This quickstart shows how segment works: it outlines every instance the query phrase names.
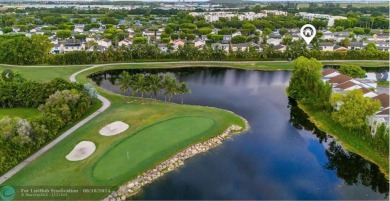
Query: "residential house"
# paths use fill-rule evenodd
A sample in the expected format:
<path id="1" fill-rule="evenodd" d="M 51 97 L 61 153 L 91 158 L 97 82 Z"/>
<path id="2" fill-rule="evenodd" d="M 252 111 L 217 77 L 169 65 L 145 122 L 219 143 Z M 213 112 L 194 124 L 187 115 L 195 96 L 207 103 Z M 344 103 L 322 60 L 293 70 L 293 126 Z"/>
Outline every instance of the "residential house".
<path id="1" fill-rule="evenodd" d="M 389 124 L 389 115 L 390 111 L 389 104 L 389 98 L 390 98 L 388 94 L 383 93 L 371 98 L 374 100 L 376 100 L 380 101 L 381 105 L 381 107 L 380 111 L 368 119 L 369 124 L 371 128 L 371 134 L 374 135 L 375 135 L 378 128 L 380 126 L 383 124 L 385 124 L 388 128 Z"/>
<path id="2" fill-rule="evenodd" d="M 352 78 L 346 75 L 342 74 L 335 76 L 329 79 L 328 82 L 332 84 L 334 87 L 338 85 L 351 80 Z"/>
<path id="3" fill-rule="evenodd" d="M 381 110 L 385 109 L 389 109 L 389 105 L 390 107 L 389 102 L 390 96 L 388 94 L 384 93 L 383 93 L 381 94 L 380 94 L 372 98 L 374 100 L 379 100 L 381 103 Z"/>
<path id="4" fill-rule="evenodd" d="M 378 95 L 379 94 L 377 94 L 369 89 L 364 87 L 361 88 L 361 89 L 364 95 L 362 96 L 372 98 Z"/>
<path id="5" fill-rule="evenodd" d="M 270 38 L 268 39 L 267 40 L 267 44 L 271 44 L 275 46 L 281 44 L 281 39 Z"/>
<path id="6" fill-rule="evenodd" d="M 281 44 L 280 44 L 278 45 L 277 45 L 274 47 L 276 51 L 279 51 L 284 52 L 286 50 L 286 46 Z"/>
<path id="7" fill-rule="evenodd" d="M 323 34 L 322 39 L 327 40 L 334 40 L 334 33 L 330 31 L 327 31 L 323 32 Z"/>
<path id="8" fill-rule="evenodd" d="M 278 39 L 282 39 L 283 36 L 277 32 L 274 32 L 268 35 L 269 38 Z"/>
<path id="9" fill-rule="evenodd" d="M 196 38 L 193 42 L 194 42 L 194 46 L 197 47 L 201 48 L 206 44 L 205 40 L 204 40 L 200 38 Z"/>
<path id="10" fill-rule="evenodd" d="M 348 38 L 351 33 L 349 32 L 336 32 L 335 31 L 333 40 L 336 42 L 341 42 L 339 41 L 346 39 L 344 38 Z"/>
<path id="11" fill-rule="evenodd" d="M 383 33 L 379 34 L 374 34 L 373 36 L 376 42 L 377 41 L 384 41 L 382 42 L 388 41 L 386 42 L 390 41 L 390 37 L 389 33 Z"/>
<path id="12" fill-rule="evenodd" d="M 186 42 L 180 39 L 176 40 L 173 40 L 175 41 L 171 40 L 170 43 L 176 46 L 183 46 L 187 43 Z"/>
<path id="13" fill-rule="evenodd" d="M 77 33 L 81 33 L 85 31 L 84 30 L 85 25 L 81 24 L 76 24 L 74 30 L 73 31 Z"/>
<path id="14" fill-rule="evenodd" d="M 321 50 L 324 51 L 334 51 L 334 46 L 336 46 L 332 43 L 326 42 L 322 42 L 321 44 L 320 42 L 320 46 L 319 44 Z"/>
<path id="15" fill-rule="evenodd" d="M 342 83 L 335 86 L 334 88 L 337 90 L 342 90 L 347 91 L 352 90 L 359 89 L 362 87 L 353 82 L 349 81 L 346 82 Z"/>
<path id="16" fill-rule="evenodd" d="M 169 51 L 168 45 L 164 43 L 161 43 L 157 45 L 159 49 L 163 52 L 165 52 L 165 53 Z"/>
<path id="17" fill-rule="evenodd" d="M 377 41 L 375 42 L 375 46 L 376 46 L 378 50 L 385 51 L 389 51 L 389 42 L 383 41 Z"/>
<path id="18" fill-rule="evenodd" d="M 61 53 L 62 52 L 63 52 L 78 51 L 85 50 L 85 44 L 78 40 L 67 40 L 62 47 Z"/>
<path id="19" fill-rule="evenodd" d="M 230 43 L 231 39 L 232 39 L 232 35 L 223 35 L 222 43 Z"/>
<path id="20" fill-rule="evenodd" d="M 364 47 L 363 42 L 351 42 L 349 46 L 348 45 L 348 50 L 362 50 Z"/>
<path id="21" fill-rule="evenodd" d="M 132 45 L 132 41 L 129 39 L 125 39 L 120 41 L 119 40 L 118 45 L 119 47 L 123 46 L 128 47 L 126 46 L 131 46 Z"/>
<path id="22" fill-rule="evenodd" d="M 349 49 L 347 48 L 342 46 L 336 45 L 333 46 L 333 51 L 346 51 Z"/>
<path id="23" fill-rule="evenodd" d="M 341 74 L 337 71 L 333 69 L 327 69 L 322 72 L 322 77 L 327 80 L 333 77 L 340 75 Z"/>
<path id="24" fill-rule="evenodd" d="M 149 37 L 153 36 L 153 38 L 156 34 L 156 32 L 154 31 L 143 31 L 142 34 L 142 36 L 147 37 Z"/>
<path id="25" fill-rule="evenodd" d="M 50 52 L 53 54 L 58 54 L 62 52 L 63 45 L 61 44 L 54 44 Z"/>
<path id="26" fill-rule="evenodd" d="M 103 39 L 101 40 L 97 40 L 97 44 L 100 46 L 107 48 L 109 48 L 112 44 L 111 40 L 107 39 Z"/>

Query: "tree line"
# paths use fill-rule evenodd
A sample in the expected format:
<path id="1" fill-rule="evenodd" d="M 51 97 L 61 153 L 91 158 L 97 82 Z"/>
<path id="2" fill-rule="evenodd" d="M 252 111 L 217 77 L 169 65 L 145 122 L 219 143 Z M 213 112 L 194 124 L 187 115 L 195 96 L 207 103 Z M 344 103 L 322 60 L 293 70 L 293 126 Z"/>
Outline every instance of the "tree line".
<path id="1" fill-rule="evenodd" d="M 379 125 L 376 133 L 373 136 L 370 131 L 370 126 L 368 123 L 368 119 L 379 111 L 381 105 L 379 101 L 363 96 L 363 92 L 359 89 L 349 91 L 344 94 L 338 93 L 332 93 L 332 85 L 327 82 L 322 82 L 322 64 L 313 58 L 309 59 L 304 57 L 300 57 L 293 62 L 294 70 L 291 77 L 289 85 L 286 90 L 289 97 L 300 102 L 312 110 L 316 111 L 323 112 L 325 116 L 330 116 L 332 120 L 358 137 L 368 142 L 373 149 L 379 152 L 384 156 L 388 156 L 389 152 L 389 128 L 385 124 Z M 358 71 L 355 67 L 345 66 L 343 70 L 357 77 L 359 76 L 359 68 Z"/>
<path id="2" fill-rule="evenodd" d="M 185 82 L 178 82 L 176 78 L 172 78 L 171 76 L 167 75 L 163 77 L 155 74 L 146 75 L 144 74 L 140 74 L 130 75 L 127 71 L 123 71 L 119 76 L 116 82 L 119 87 L 121 91 L 128 91 L 132 90 L 132 95 L 137 95 L 141 94 L 142 99 L 145 96 L 149 95 L 157 101 L 157 95 L 161 93 L 164 95 L 165 101 L 172 101 L 175 95 L 179 95 L 181 98 L 182 105 L 183 103 L 184 94 L 192 93 Z"/>
<path id="3" fill-rule="evenodd" d="M 69 82 L 62 79 L 57 79 L 43 83 L 39 83 L 27 80 L 18 74 L 12 82 L 6 82 L 0 78 L 0 107 L 7 108 L 12 108 L 16 107 L 25 108 L 38 108 L 40 113 L 28 119 L 24 119 L 17 117 L 10 117 L 6 116 L 0 119 L 0 174 L 4 173 L 19 163 L 34 152 L 56 137 L 60 132 L 61 128 L 81 118 L 93 104 L 93 98 L 96 97 L 96 91 L 90 87 L 85 87 L 79 84 Z"/>

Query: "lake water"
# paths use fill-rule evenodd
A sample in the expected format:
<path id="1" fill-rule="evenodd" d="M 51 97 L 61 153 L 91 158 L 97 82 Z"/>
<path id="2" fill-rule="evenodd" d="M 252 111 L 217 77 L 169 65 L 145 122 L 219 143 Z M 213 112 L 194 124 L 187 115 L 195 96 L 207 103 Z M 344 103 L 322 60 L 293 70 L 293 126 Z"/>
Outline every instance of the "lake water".
<path id="1" fill-rule="evenodd" d="M 275 72 L 266 72 L 238 70 L 219 68 L 187 68 L 167 70 L 127 70 L 132 73 L 156 73 L 163 74 L 168 73 L 181 81 L 187 82 L 192 93 L 184 96 L 185 104 L 212 106 L 230 110 L 242 116 L 248 120 L 251 127 L 250 131 L 243 134 L 236 135 L 219 146 L 206 153 L 194 157 L 186 161 L 184 166 L 166 175 L 150 185 L 144 187 L 142 192 L 131 199 L 178 199 L 182 200 L 205 199 L 211 200 L 230 199 L 238 200 L 283 199 L 293 200 L 297 199 L 314 200 L 342 199 L 359 200 L 388 199 L 389 184 L 383 174 L 379 172 L 378 167 L 359 156 L 345 151 L 325 133 L 320 131 L 311 123 L 307 119 L 307 115 L 298 108 L 293 101 L 289 101 L 285 93 L 290 77 L 290 72 L 281 71 Z M 94 74 L 90 77 L 102 87 L 117 93 L 123 94 L 115 84 L 115 79 L 124 70 L 113 70 Z M 179 97 L 175 101 L 180 102 Z"/>

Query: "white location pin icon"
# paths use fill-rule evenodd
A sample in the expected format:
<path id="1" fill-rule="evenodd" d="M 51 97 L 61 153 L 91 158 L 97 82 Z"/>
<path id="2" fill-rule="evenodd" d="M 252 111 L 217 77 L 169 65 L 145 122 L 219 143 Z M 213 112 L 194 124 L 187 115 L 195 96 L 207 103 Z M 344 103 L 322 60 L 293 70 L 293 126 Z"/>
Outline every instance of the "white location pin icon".
<path id="1" fill-rule="evenodd" d="M 311 40 L 312 41 L 316 34 L 316 30 L 314 26 L 310 24 L 305 24 L 305 25 L 301 27 L 300 33 L 301 37 L 305 40 L 307 44 L 310 44 Z"/>

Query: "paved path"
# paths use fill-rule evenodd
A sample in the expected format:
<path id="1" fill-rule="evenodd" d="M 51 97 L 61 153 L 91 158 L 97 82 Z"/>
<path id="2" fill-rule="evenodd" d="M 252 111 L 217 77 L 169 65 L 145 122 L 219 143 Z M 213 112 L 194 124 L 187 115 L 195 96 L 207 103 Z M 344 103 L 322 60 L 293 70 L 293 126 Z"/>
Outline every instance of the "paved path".
<path id="1" fill-rule="evenodd" d="M 98 95 L 98 99 L 102 101 L 103 105 L 101 108 L 86 118 L 81 121 L 65 132 L 48 144 L 31 156 L 0 177 L 0 184 L 4 183 L 5 181 L 14 175 L 33 161 L 49 150 L 54 146 L 74 132 L 76 130 L 107 109 L 111 104 L 109 100 L 104 97 L 100 95 Z M 73 82 L 77 82 L 76 81 L 75 77 L 80 73 L 90 69 L 98 67 L 100 65 L 96 65 L 89 68 L 84 69 L 75 73 L 70 76 L 70 80 Z"/>

